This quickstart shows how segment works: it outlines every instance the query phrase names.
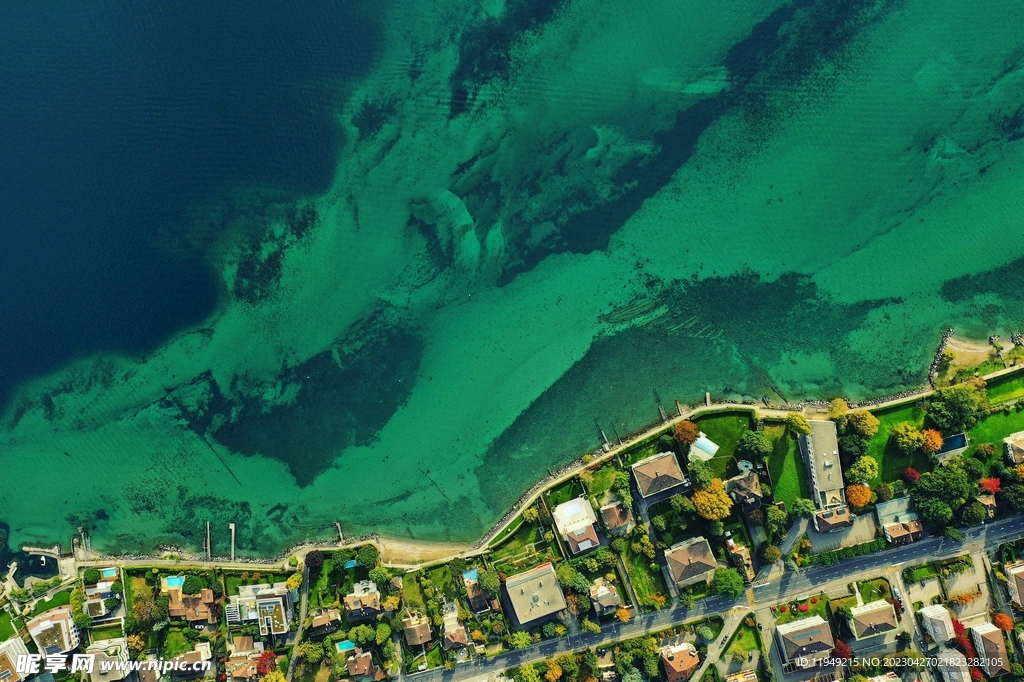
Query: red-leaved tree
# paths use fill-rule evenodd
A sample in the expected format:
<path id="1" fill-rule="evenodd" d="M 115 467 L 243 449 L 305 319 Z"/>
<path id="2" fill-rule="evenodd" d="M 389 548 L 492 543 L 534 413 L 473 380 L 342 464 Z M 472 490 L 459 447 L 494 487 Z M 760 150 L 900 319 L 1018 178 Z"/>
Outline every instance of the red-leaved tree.
<path id="1" fill-rule="evenodd" d="M 969 672 L 972 682 L 981 682 L 983 678 L 982 672 L 977 667 L 969 667 Z"/>
<path id="2" fill-rule="evenodd" d="M 277 669 L 277 658 L 273 651 L 264 651 L 260 656 L 257 663 L 257 670 L 260 674 L 265 675 Z"/>
<path id="3" fill-rule="evenodd" d="M 996 494 L 1000 492 L 1001 488 L 1001 482 L 999 478 L 995 477 L 987 477 L 979 479 L 979 487 L 981 491 L 990 494 Z"/>
<path id="4" fill-rule="evenodd" d="M 852 650 L 843 640 L 837 641 L 833 651 L 833 657 L 835 658 L 847 660 L 852 656 Z"/>
<path id="5" fill-rule="evenodd" d="M 915 469 L 911 467 L 906 467 L 903 472 L 903 476 L 904 480 L 908 483 L 914 483 L 919 480 L 921 476 L 920 472 Z"/>

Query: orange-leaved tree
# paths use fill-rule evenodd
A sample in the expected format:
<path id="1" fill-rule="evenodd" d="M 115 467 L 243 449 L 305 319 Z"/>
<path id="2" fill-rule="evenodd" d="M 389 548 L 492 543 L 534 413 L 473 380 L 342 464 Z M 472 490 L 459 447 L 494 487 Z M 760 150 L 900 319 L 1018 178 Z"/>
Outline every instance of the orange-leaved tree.
<path id="1" fill-rule="evenodd" d="M 1001 480 L 996 477 L 983 477 L 978 481 L 980 490 L 988 494 L 996 494 L 1000 492 L 1001 488 Z"/>
<path id="2" fill-rule="evenodd" d="M 937 452 L 942 448 L 943 442 L 943 438 L 939 431 L 932 429 L 925 429 L 921 432 L 924 437 L 924 444 L 922 445 L 922 449 L 929 454 Z"/>
<path id="3" fill-rule="evenodd" d="M 1012 618 L 1004 613 L 1000 612 L 993 617 L 992 623 L 1001 630 L 1006 631 L 1013 631 L 1014 623 Z"/>
<path id="4" fill-rule="evenodd" d="M 847 502 L 854 508 L 862 508 L 871 502 L 871 490 L 866 484 L 860 483 L 848 485 L 846 489 Z"/>
<path id="5" fill-rule="evenodd" d="M 678 443 L 683 446 L 688 446 L 694 443 L 697 439 L 699 434 L 699 430 L 696 424 L 690 420 L 683 420 L 676 424 L 674 431 L 675 438 Z"/>
<path id="6" fill-rule="evenodd" d="M 706 520 L 722 520 L 729 516 L 733 502 L 725 490 L 721 479 L 715 478 L 708 487 L 694 492 L 692 496 L 692 501 L 698 514 Z"/>

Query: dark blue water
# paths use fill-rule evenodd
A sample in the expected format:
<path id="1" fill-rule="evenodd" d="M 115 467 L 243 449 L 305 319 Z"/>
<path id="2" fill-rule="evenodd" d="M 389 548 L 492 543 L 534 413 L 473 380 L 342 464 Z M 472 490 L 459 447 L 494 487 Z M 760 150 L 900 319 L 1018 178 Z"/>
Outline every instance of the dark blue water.
<path id="1" fill-rule="evenodd" d="M 165 248 L 170 233 L 188 228 L 185 211 L 242 187 L 257 187 L 305 197 L 328 187 L 342 140 L 332 116 L 344 83 L 370 66 L 379 32 L 368 3 L 321 0 L 250 0 L 243 2 L 198 0 L 76 3 L 51 0 L 11 0 L 0 3 L 0 408 L 20 382 L 102 350 L 142 354 L 181 328 L 199 323 L 215 309 L 220 295 L 220 282 L 204 263 L 201 246 L 193 252 Z"/>

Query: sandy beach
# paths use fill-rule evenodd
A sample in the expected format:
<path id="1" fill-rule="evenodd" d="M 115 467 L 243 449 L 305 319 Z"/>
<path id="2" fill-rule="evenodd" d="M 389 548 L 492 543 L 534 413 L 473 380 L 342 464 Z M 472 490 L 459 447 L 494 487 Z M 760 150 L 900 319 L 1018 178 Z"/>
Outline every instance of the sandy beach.
<path id="1" fill-rule="evenodd" d="M 411 540 L 399 540 L 381 537 L 378 542 L 380 547 L 382 560 L 388 564 L 404 564 L 413 565 L 453 556 L 469 550 L 471 545 L 465 544 L 417 541 Z"/>

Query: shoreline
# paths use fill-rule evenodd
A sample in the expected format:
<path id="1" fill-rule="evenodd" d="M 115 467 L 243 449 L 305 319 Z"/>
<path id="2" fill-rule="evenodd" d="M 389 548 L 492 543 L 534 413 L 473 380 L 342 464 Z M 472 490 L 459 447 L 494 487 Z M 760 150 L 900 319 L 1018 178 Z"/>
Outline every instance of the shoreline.
<path id="1" fill-rule="evenodd" d="M 749 410 L 765 416 L 783 417 L 788 413 L 827 406 L 828 401 L 812 400 L 778 406 L 771 404 L 762 405 L 754 401 L 716 403 L 710 402 L 702 405 L 686 406 L 676 401 L 677 415 L 663 417 L 660 421 L 643 427 L 638 433 L 619 439 L 617 444 L 606 443 L 595 451 L 584 453 L 534 483 L 517 500 L 475 543 L 460 543 L 387 537 L 373 532 L 339 542 L 300 542 L 275 557 L 234 557 L 208 557 L 170 545 L 157 547 L 154 554 L 134 554 L 108 555 L 93 551 L 78 562 L 85 565 L 114 561 L 121 562 L 171 562 L 175 564 L 223 565 L 228 564 L 271 567 L 286 566 L 291 556 L 302 557 L 311 550 L 335 550 L 372 544 L 376 546 L 385 565 L 398 568 L 414 568 L 426 566 L 459 556 L 474 556 L 487 551 L 487 546 L 511 524 L 522 509 L 530 505 L 545 491 L 577 475 L 581 470 L 598 464 L 646 440 L 671 429 L 676 422 L 711 412 L 734 410 Z M 850 402 L 851 407 L 883 409 L 929 396 L 933 391 L 935 369 L 944 350 L 948 347 L 966 346 L 976 353 L 982 343 L 953 338 L 953 329 L 944 332 L 928 371 L 927 383 L 919 388 L 857 402 Z M 989 380 L 1024 370 L 1024 365 L 1017 365 L 985 375 L 984 379 Z"/>

